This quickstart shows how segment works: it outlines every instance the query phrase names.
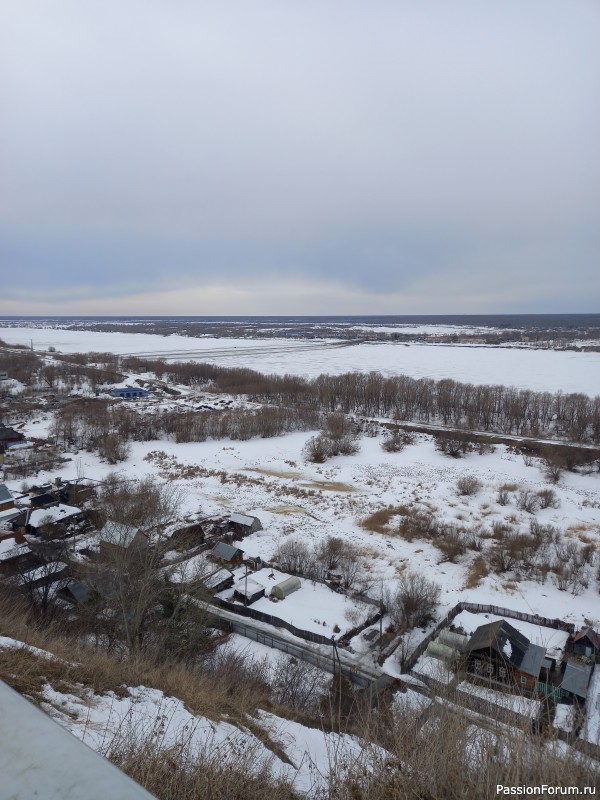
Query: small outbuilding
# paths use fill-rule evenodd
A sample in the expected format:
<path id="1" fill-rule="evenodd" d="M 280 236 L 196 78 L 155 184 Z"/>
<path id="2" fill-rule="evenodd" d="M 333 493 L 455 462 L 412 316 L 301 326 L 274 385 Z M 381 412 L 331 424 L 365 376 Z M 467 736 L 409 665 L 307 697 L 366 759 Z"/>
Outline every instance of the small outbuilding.
<path id="1" fill-rule="evenodd" d="M 275 585 L 271 588 L 270 596 L 280 600 L 284 599 L 294 592 L 301 588 L 301 581 L 299 577 L 295 576 L 291 576 Z"/>
<path id="2" fill-rule="evenodd" d="M 560 687 L 564 698 L 573 702 L 583 705 L 587 698 L 588 688 L 592 673 L 593 667 L 589 665 L 582 665 L 569 662 L 566 666 L 563 678 Z"/>
<path id="3" fill-rule="evenodd" d="M 240 580 L 234 591 L 234 597 L 238 600 L 246 605 L 250 605 L 265 595 L 265 588 L 252 579 L 249 578 Z"/>

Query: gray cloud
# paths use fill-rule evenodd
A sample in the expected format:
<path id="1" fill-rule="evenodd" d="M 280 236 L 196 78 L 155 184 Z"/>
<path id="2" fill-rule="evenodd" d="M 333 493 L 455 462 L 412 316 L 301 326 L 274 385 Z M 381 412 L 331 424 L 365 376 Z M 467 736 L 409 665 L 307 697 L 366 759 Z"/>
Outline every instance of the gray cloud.
<path id="1" fill-rule="evenodd" d="M 596 310 L 600 294 L 596 277 L 600 207 L 600 56 L 596 44 L 600 30 L 600 8 L 596 3 L 514 0 L 492 5 L 471 1 L 284 3 L 116 1 L 94 4 L 24 0 L 5 11 L 0 41 L 2 130 L 0 134 L 0 264 L 11 278 L 5 299 L 26 308 L 26 294 L 53 289 L 52 304 L 116 297 L 140 298 L 173 283 L 200 288 L 230 281 L 281 282 L 281 296 L 291 280 L 330 288 L 339 302 L 340 286 L 369 298 L 365 313 L 386 309 L 390 292 L 406 298 L 405 312 L 462 311 L 467 296 L 475 311 L 554 310 Z"/>

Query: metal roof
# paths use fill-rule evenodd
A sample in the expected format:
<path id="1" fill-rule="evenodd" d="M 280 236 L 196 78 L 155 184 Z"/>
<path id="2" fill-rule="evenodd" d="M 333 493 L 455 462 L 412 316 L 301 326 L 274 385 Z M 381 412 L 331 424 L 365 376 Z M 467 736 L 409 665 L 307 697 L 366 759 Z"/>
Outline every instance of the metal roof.
<path id="1" fill-rule="evenodd" d="M 246 515 L 239 513 L 233 513 L 230 518 L 230 522 L 246 526 L 252 526 L 257 518 L 252 516 Z"/>
<path id="2" fill-rule="evenodd" d="M 592 674 L 592 666 L 586 666 L 568 662 L 566 668 L 560 688 L 575 695 L 580 698 L 585 699 L 587 698 L 588 685 Z"/>
<path id="3" fill-rule="evenodd" d="M 122 546 L 127 548 L 132 543 L 140 529 L 134 527 L 112 521 L 108 521 L 104 526 L 100 534 L 100 541 Z"/>
<path id="4" fill-rule="evenodd" d="M 498 621 L 481 626 L 475 631 L 470 640 L 467 648 L 469 652 L 476 650 L 489 650 L 494 651 L 501 657 L 505 659 L 517 669 L 530 675 L 537 677 L 546 654 L 545 648 L 538 645 L 531 644 L 528 639 L 505 620 Z"/>
<path id="5" fill-rule="evenodd" d="M 243 554 L 244 551 L 226 543 L 222 542 L 218 542 L 212 549 L 211 554 L 215 557 L 228 561 L 235 557 L 239 554 Z"/>
<path id="6" fill-rule="evenodd" d="M 592 627 L 587 627 L 578 632 L 574 637 L 574 641 L 577 642 L 586 639 L 590 642 L 595 649 L 600 649 L 600 636 Z"/>
<path id="7" fill-rule="evenodd" d="M 542 664 L 546 656 L 546 651 L 544 647 L 530 643 L 523 657 L 520 664 L 515 664 L 519 670 L 537 678 L 540 672 Z"/>
<path id="8" fill-rule="evenodd" d="M 4 503 L 13 500 L 13 495 L 5 484 L 0 484 L 0 503 Z"/>
<path id="9" fill-rule="evenodd" d="M 0 681 L 0 717 L 3 723 L 0 729 L 0 773 L 2 777 L 2 795 L 17 800 L 28 800 L 35 796 L 65 800 L 107 800 L 153 800 L 153 796 L 105 759 L 52 719 L 39 708 L 18 694 L 4 683 Z"/>

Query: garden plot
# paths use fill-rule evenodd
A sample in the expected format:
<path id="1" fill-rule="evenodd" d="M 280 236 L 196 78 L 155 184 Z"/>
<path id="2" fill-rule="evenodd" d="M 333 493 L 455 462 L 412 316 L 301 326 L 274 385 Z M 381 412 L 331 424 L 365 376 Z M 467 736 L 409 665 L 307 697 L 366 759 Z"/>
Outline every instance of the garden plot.
<path id="1" fill-rule="evenodd" d="M 283 600 L 274 602 L 266 596 L 252 603 L 252 609 L 277 617 L 300 629 L 320 634 L 326 637 L 337 636 L 365 621 L 375 611 L 374 607 L 333 591 L 328 586 L 302 578 L 301 587 Z M 279 571 L 266 568 L 248 575 L 248 579 L 264 587 L 267 596 L 275 585 L 291 577 Z M 244 588 L 244 569 L 235 570 L 236 581 L 234 587 Z M 230 589 L 220 593 L 216 596 L 223 599 L 230 599 L 234 590 Z"/>

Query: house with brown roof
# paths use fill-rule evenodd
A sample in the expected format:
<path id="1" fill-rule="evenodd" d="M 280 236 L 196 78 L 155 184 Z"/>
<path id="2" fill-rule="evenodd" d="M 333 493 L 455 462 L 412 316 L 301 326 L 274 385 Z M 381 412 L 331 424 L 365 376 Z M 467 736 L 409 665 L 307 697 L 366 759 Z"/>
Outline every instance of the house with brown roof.
<path id="1" fill-rule="evenodd" d="M 600 663 L 600 634 L 590 627 L 585 627 L 573 636 L 573 643 L 572 648 L 574 653 L 589 658 L 596 663 Z"/>

